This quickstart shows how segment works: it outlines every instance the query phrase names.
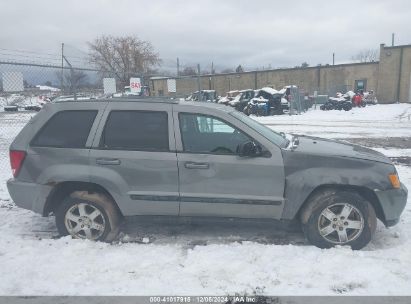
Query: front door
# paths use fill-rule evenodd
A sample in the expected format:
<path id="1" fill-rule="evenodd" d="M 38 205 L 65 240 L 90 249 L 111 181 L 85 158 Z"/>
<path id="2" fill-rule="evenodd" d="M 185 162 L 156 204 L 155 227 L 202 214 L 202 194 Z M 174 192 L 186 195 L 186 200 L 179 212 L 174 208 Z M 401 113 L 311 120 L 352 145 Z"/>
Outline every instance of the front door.
<path id="1" fill-rule="evenodd" d="M 280 150 L 271 149 L 272 154 L 264 146 L 265 155 L 258 157 L 239 157 L 236 152 L 238 144 L 251 140 L 256 141 L 238 127 L 222 118 L 198 113 L 180 112 L 174 113 L 176 129 L 180 131 L 176 137 L 178 150 L 177 156 L 178 160 L 180 188 L 180 216 L 207 216 L 253 218 L 280 218 L 283 207 L 284 180 L 283 163 Z"/>

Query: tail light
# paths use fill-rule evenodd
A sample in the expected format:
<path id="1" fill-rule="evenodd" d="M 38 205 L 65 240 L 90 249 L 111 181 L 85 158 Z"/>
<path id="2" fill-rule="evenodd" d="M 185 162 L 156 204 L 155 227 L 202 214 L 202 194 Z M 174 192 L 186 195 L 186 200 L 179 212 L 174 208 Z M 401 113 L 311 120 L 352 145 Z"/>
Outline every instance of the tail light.
<path id="1" fill-rule="evenodd" d="M 10 160 L 13 177 L 17 177 L 19 172 L 21 168 L 26 155 L 26 151 L 10 150 Z"/>

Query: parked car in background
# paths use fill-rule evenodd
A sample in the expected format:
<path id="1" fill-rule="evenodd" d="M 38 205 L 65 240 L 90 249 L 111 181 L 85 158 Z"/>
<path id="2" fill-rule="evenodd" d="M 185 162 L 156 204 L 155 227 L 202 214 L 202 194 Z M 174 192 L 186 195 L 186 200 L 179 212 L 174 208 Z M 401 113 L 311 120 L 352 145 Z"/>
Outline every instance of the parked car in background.
<path id="1" fill-rule="evenodd" d="M 24 106 L 24 110 L 29 111 L 35 111 L 37 112 L 41 110 L 43 105 L 39 105 L 41 104 L 37 105 L 28 105 Z"/>
<path id="2" fill-rule="evenodd" d="M 94 99 L 94 97 L 84 94 L 77 94 L 76 96 L 74 95 L 64 95 L 57 97 L 52 100 L 53 102 L 57 102 L 74 101 L 76 98 L 77 100 L 78 101 Z"/>
<path id="3" fill-rule="evenodd" d="M 217 95 L 215 90 L 201 90 L 200 92 L 198 91 L 194 92 L 188 96 L 185 100 L 187 101 L 191 101 L 210 102 L 217 102 Z"/>
<path id="4" fill-rule="evenodd" d="M 18 106 L 12 105 L 10 106 L 4 106 L 3 108 L 5 112 L 17 112 L 18 110 Z"/>
<path id="5" fill-rule="evenodd" d="M 346 245 L 358 250 L 368 244 L 374 234 L 378 217 L 386 226 L 396 225 L 407 201 L 407 189 L 399 180 L 396 169 L 391 160 L 380 153 L 363 147 L 325 139 L 294 135 L 287 138 L 230 107 L 210 103 L 188 102 L 163 99 L 109 99 L 103 100 L 49 103 L 21 131 L 10 146 L 10 158 L 13 177 L 6 184 L 13 200 L 18 206 L 47 216 L 54 213 L 59 234 L 85 239 L 110 241 L 116 238 L 123 216 L 163 216 L 253 219 L 259 222 L 278 220 L 299 223 L 307 239 L 317 247 L 328 248 L 337 245 Z"/>
<path id="6" fill-rule="evenodd" d="M 264 116 L 273 115 L 280 115 L 284 113 L 283 107 L 281 101 L 284 93 L 278 91 L 274 89 L 268 87 L 264 87 L 256 92 L 255 97 L 250 100 L 247 105 L 243 110 L 245 114 L 250 115 Z"/>
<path id="7" fill-rule="evenodd" d="M 8 112 L 25 111 L 40 111 L 44 104 L 50 101 L 49 97 L 41 95 L 29 94 L 25 95 L 13 94 L 5 98 L 0 98 L 0 102 L 3 106 L 4 111 Z"/>
<path id="8" fill-rule="evenodd" d="M 239 95 L 240 91 L 236 90 L 234 90 L 226 93 L 226 96 L 220 97 L 217 102 L 217 103 L 221 104 L 228 105 L 230 101 L 232 101 L 235 97 Z"/>
<path id="9" fill-rule="evenodd" d="M 228 102 L 229 105 L 233 107 L 237 110 L 242 112 L 247 105 L 250 100 L 255 97 L 255 91 L 251 89 L 247 89 L 249 90 L 242 90 L 238 92 L 240 93 L 236 95 L 233 99 Z"/>

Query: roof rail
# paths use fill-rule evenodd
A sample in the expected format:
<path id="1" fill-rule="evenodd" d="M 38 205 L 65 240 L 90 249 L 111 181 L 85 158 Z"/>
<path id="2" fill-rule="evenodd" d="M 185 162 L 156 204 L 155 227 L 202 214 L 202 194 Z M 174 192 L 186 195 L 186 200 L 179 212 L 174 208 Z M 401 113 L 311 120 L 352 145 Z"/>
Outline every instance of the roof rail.
<path id="1" fill-rule="evenodd" d="M 55 103 L 77 102 L 100 102 L 104 101 L 105 102 L 141 102 L 162 103 L 178 104 L 180 99 L 175 99 L 164 97 L 158 97 L 136 96 L 123 96 L 125 97 L 101 98 L 94 98 L 77 100 L 75 101 L 74 99 L 57 101 L 51 101 Z"/>

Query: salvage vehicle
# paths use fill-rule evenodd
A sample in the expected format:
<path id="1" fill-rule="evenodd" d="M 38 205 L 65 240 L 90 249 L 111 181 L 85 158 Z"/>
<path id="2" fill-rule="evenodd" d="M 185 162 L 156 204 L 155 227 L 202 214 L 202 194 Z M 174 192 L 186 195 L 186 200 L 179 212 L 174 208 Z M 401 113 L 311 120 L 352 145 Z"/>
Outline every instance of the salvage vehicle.
<path id="1" fill-rule="evenodd" d="M 228 104 L 236 109 L 236 110 L 241 111 L 246 107 L 248 103 L 255 95 L 255 91 L 251 89 L 247 89 L 249 90 L 242 90 L 238 92 L 240 93 L 233 98 L 233 99 L 228 102 Z"/>
<path id="2" fill-rule="evenodd" d="M 221 104 L 228 105 L 230 101 L 234 99 L 235 97 L 239 95 L 240 91 L 236 90 L 232 91 L 230 91 L 225 94 L 227 95 L 218 99 L 217 103 Z"/>
<path id="3" fill-rule="evenodd" d="M 122 218 L 128 216 L 173 216 L 177 218 L 193 217 L 253 219 L 259 222 L 277 220 L 299 222 L 308 241 L 319 247 L 328 248 L 337 245 L 346 245 L 358 250 L 369 243 L 376 229 L 377 218 L 387 226 L 393 226 L 398 222 L 407 200 L 407 189 L 400 181 L 392 161 L 380 153 L 363 147 L 330 140 L 298 135 L 287 136 L 276 132 L 230 107 L 211 103 L 189 102 L 154 98 L 114 99 L 47 103 L 21 131 L 10 146 L 10 158 L 13 177 L 7 181 L 8 190 L 16 205 L 46 216 L 54 215 L 59 233 L 76 238 L 111 241 L 116 238 Z"/>
<path id="4" fill-rule="evenodd" d="M 363 93 L 364 94 L 363 98 L 366 105 L 374 105 L 378 104 L 378 101 L 375 95 L 373 90 L 368 91 Z"/>
<path id="5" fill-rule="evenodd" d="M 325 111 L 332 110 L 343 110 L 348 111 L 352 109 L 353 108 L 353 104 L 351 102 L 344 100 L 335 100 L 329 99 L 326 103 L 320 106 L 320 109 Z"/>
<path id="6" fill-rule="evenodd" d="M 18 110 L 18 106 L 14 105 L 10 105 L 12 106 L 4 106 L 3 108 L 5 112 L 17 112 Z"/>
<path id="7" fill-rule="evenodd" d="M 355 95 L 355 93 L 351 91 L 346 92 L 348 93 L 342 94 L 341 92 L 337 92 L 335 97 L 329 97 L 327 102 L 320 106 L 320 109 L 325 111 L 332 110 L 343 110 L 348 111 L 352 109 L 354 105 L 352 101 Z"/>
<path id="8" fill-rule="evenodd" d="M 358 107 L 364 107 L 366 106 L 366 102 L 363 100 L 363 96 L 358 92 L 357 92 L 352 99 L 352 102 L 353 106 Z"/>
<path id="9" fill-rule="evenodd" d="M 201 90 L 200 92 L 198 91 L 194 92 L 188 96 L 185 100 L 188 101 L 193 101 L 208 102 L 212 102 L 216 103 L 217 101 L 217 95 L 215 90 Z"/>
<path id="10" fill-rule="evenodd" d="M 282 104 L 282 98 L 284 93 L 268 87 L 266 87 L 259 90 L 255 95 L 255 97 L 250 100 L 247 105 L 244 109 L 243 112 L 247 115 L 267 116 L 270 115 L 280 115 L 284 113 L 284 108 Z"/>

